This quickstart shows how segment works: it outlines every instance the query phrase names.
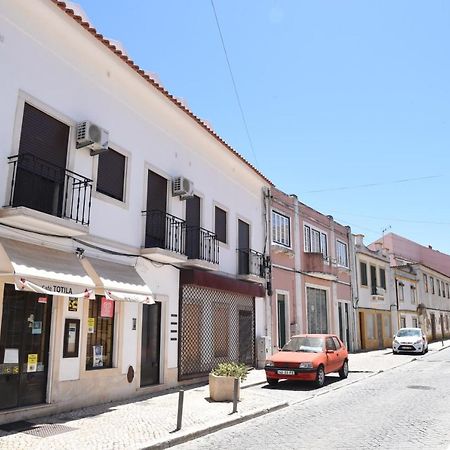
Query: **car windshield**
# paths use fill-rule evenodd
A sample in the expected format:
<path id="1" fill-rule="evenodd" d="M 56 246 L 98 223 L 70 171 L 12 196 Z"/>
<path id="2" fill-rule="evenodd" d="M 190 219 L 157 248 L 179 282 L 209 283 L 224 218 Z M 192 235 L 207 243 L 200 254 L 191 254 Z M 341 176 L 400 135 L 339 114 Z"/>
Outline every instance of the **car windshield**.
<path id="1" fill-rule="evenodd" d="M 282 351 L 291 352 L 311 352 L 315 353 L 323 351 L 324 342 L 323 338 L 319 337 L 310 337 L 307 336 L 303 337 L 294 337 L 287 343 L 286 343 L 282 349 Z"/>
<path id="2" fill-rule="evenodd" d="M 400 329 L 397 334 L 398 337 L 408 337 L 421 336 L 421 334 L 420 330 L 414 329 Z"/>

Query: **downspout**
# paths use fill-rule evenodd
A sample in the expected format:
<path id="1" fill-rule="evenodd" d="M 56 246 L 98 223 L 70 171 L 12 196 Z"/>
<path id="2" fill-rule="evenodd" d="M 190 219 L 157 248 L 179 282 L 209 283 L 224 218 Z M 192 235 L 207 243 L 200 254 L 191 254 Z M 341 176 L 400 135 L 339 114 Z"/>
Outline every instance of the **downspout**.
<path id="1" fill-rule="evenodd" d="M 348 234 L 348 240 L 351 254 L 349 255 L 350 263 L 350 269 L 351 273 L 350 280 L 351 300 L 352 304 L 352 317 L 351 326 L 352 330 L 351 345 L 350 351 L 354 352 L 359 347 L 358 342 L 358 335 L 357 331 L 358 315 L 359 291 L 359 286 L 357 280 L 357 261 L 356 254 L 354 237 L 351 231 L 351 227 L 347 226 Z"/>

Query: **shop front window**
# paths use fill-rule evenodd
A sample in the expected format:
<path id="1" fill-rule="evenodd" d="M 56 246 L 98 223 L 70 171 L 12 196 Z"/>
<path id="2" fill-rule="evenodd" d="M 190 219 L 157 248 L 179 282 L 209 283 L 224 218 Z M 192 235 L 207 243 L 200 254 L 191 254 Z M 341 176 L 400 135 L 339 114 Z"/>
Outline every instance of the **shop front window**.
<path id="1" fill-rule="evenodd" d="M 108 299 L 102 296 L 96 296 L 95 299 L 89 301 L 89 310 L 87 328 L 86 370 L 92 370 L 113 367 L 113 352 L 114 330 L 114 301 Z"/>

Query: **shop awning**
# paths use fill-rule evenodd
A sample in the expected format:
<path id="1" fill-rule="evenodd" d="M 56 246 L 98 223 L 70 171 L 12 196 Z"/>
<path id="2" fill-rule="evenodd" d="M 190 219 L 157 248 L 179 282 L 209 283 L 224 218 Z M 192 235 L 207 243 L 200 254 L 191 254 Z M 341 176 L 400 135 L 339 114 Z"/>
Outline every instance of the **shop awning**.
<path id="1" fill-rule="evenodd" d="M 95 284 L 85 271 L 75 253 L 64 252 L 46 247 L 9 239 L 4 238 L 0 240 L 0 272 L 2 276 L 13 276 L 16 285 L 16 289 L 20 290 L 24 289 L 47 294 L 71 297 L 88 297 L 92 294 Z"/>
<path id="2" fill-rule="evenodd" d="M 87 271 L 96 283 L 96 287 L 104 290 L 106 296 L 112 300 L 136 302 L 151 304 L 155 303 L 156 297 L 137 272 L 135 267 L 115 262 L 88 257 L 83 259 L 83 263 Z"/>

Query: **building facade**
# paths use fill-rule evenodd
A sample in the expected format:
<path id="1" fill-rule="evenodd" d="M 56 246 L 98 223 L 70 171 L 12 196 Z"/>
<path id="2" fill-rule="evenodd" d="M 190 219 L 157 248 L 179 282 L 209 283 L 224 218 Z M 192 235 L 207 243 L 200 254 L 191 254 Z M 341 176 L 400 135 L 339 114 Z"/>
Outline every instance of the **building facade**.
<path id="1" fill-rule="evenodd" d="M 349 348 L 353 349 L 355 342 L 354 311 L 352 304 L 351 283 L 352 247 L 350 237 L 350 228 L 337 223 L 331 216 L 327 216 L 298 201 L 297 196 L 289 196 L 272 187 L 272 206 L 271 210 L 272 236 L 271 256 L 273 289 L 271 315 L 272 313 L 272 334 L 274 349 L 281 347 L 293 333 L 334 333 L 340 336 Z"/>
<path id="2" fill-rule="evenodd" d="M 270 182 L 181 103 L 63 2 L 39 0 L 31 2 L 2 2 L 0 12 L 2 70 L 0 74 L 0 142 L 0 194 L 3 206 L 0 210 L 0 422 L 7 422 L 160 390 L 206 374 L 217 362 L 232 360 L 255 364 L 255 339 L 267 334 L 265 284 L 268 225 L 264 214 Z"/>

